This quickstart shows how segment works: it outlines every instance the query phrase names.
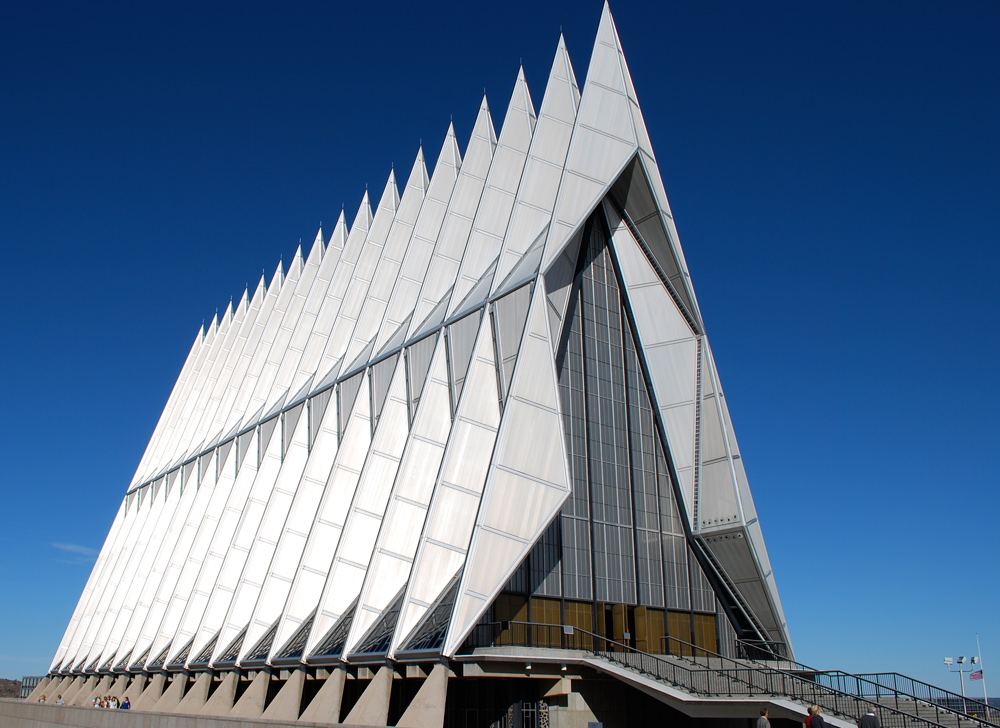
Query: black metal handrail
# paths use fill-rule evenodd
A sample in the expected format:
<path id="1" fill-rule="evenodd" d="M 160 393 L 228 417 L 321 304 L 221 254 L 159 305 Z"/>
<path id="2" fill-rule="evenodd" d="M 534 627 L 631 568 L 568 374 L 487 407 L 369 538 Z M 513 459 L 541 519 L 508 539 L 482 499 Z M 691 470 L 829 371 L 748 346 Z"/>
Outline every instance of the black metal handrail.
<path id="1" fill-rule="evenodd" d="M 898 673 L 873 673 L 853 674 L 838 670 L 819 670 L 796 661 L 787 659 L 768 650 L 756 641 L 737 640 L 738 649 L 748 661 L 759 662 L 760 658 L 745 656 L 754 653 L 770 654 L 771 659 L 793 665 L 797 671 L 813 673 L 815 681 L 828 685 L 844 692 L 871 698 L 880 702 L 890 698 L 898 708 L 901 696 L 905 700 L 919 701 L 935 709 L 936 716 L 943 712 L 955 715 L 958 719 L 1000 727 L 1000 708 L 974 698 L 969 698 Z"/>
<path id="2" fill-rule="evenodd" d="M 704 666 L 687 667 L 679 663 L 694 656 L 659 656 L 643 652 L 630 646 L 572 625 L 510 621 L 485 623 L 475 627 L 466 642 L 469 648 L 507 646 L 576 650 L 591 654 L 658 680 L 672 684 L 694 694 L 719 697 L 772 697 L 780 695 L 811 705 L 818 705 L 827 712 L 846 717 L 857 717 L 873 708 L 885 728 L 944 727 L 941 723 L 830 686 L 817 683 L 788 672 L 757 664 L 749 664 L 698 648 L 719 662 L 718 667 Z"/>

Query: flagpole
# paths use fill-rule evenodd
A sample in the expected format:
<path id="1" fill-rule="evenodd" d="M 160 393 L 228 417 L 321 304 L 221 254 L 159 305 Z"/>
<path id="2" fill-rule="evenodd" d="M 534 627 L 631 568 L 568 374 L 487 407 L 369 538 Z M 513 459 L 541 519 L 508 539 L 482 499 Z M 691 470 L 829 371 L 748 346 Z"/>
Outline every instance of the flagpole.
<path id="1" fill-rule="evenodd" d="M 983 671 L 983 666 L 981 652 L 981 648 L 978 633 L 976 634 L 977 642 L 977 648 L 979 655 L 980 670 Z M 987 713 L 989 708 L 988 696 L 984 676 L 983 678 L 984 700 L 987 706 Z M 982 675 L 985 675 L 984 671 Z"/>

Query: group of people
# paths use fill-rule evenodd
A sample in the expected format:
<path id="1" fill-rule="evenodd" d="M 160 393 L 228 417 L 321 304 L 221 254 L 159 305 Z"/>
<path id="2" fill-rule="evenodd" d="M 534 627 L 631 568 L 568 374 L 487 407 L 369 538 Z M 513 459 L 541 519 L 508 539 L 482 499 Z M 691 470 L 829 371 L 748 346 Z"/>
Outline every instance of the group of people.
<path id="1" fill-rule="evenodd" d="M 109 695 L 102 696 L 95 696 L 93 699 L 93 707 L 112 709 L 122 709 L 127 710 L 131 708 L 130 700 L 127 696 L 121 701 L 117 696 Z"/>
<path id="2" fill-rule="evenodd" d="M 812 705 L 808 709 L 804 722 L 805 728 L 825 728 L 825 721 L 821 713 L 821 709 L 819 705 Z M 881 728 L 881 723 L 875 711 L 875 707 L 873 705 L 857 722 L 858 728 Z M 770 728 L 770 723 L 768 719 L 768 710 L 765 706 L 760 709 L 760 716 L 757 721 L 756 728 Z"/>

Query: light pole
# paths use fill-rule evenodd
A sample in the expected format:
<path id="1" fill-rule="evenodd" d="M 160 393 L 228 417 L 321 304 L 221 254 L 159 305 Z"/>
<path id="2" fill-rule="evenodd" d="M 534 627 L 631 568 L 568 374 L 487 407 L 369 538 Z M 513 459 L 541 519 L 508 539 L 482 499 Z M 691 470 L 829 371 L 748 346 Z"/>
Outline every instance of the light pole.
<path id="1" fill-rule="evenodd" d="M 960 675 L 961 690 L 963 699 L 963 713 L 968 713 L 964 688 L 964 674 L 968 672 L 972 672 L 979 661 L 977 656 L 970 657 L 970 666 L 968 670 L 964 670 L 962 666 L 966 661 L 966 656 L 961 656 L 955 659 L 948 657 L 944 658 L 944 663 L 950 672 L 958 672 Z M 953 664 L 957 664 L 957 669 L 953 669 Z"/>

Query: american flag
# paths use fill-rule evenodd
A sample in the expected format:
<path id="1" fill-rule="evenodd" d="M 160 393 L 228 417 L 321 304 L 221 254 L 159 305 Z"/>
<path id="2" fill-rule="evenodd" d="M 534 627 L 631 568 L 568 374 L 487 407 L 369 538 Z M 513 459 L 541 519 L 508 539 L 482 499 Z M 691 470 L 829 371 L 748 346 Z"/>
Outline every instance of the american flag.
<path id="1" fill-rule="evenodd" d="M 981 669 L 971 672 L 969 676 L 970 680 L 983 680 L 983 673 Z"/>

